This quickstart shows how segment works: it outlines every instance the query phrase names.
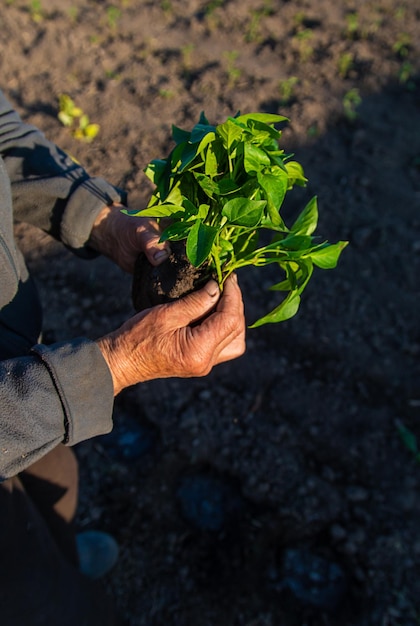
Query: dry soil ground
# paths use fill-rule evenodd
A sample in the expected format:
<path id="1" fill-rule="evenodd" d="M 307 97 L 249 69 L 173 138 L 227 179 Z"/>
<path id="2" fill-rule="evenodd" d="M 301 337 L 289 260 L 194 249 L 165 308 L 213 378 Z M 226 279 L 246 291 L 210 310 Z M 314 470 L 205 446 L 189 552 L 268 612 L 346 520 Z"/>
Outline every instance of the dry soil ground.
<path id="1" fill-rule="evenodd" d="M 415 436 L 420 443 L 419 393 L 420 119 L 420 8 L 417 0 L 225 0 L 103 0 L 2 0 L 0 16 L 0 62 L 2 87 L 25 119 L 32 121 L 91 171 L 128 190 L 132 207 L 143 207 L 151 190 L 142 170 L 151 159 L 165 156 L 171 146 L 171 123 L 190 129 L 203 109 L 213 124 L 238 111 L 283 112 L 291 121 L 284 133 L 284 144 L 303 164 L 309 180 L 307 190 L 295 192 L 287 208 L 288 217 L 315 193 L 320 205 L 319 233 L 331 240 L 350 240 L 336 271 L 315 273 L 298 315 L 287 323 L 248 331 L 248 352 L 240 360 L 217 368 L 207 379 L 156 381 L 125 391 L 116 402 L 114 435 L 78 446 L 82 469 L 79 527 L 99 527 L 114 533 L 121 546 L 121 559 L 105 583 L 130 626 L 321 626 L 414 626 L 420 623 L 420 466 L 415 457 Z M 45 340 L 54 341 L 83 334 L 93 338 L 114 328 L 132 314 L 129 279 L 104 259 L 84 263 L 29 226 L 20 223 L 15 229 L 39 284 L 45 307 Z M 69 94 L 101 129 L 92 143 L 79 142 L 57 119 L 59 94 Z M 249 322 L 266 311 L 273 297 L 265 288 L 272 278 L 252 271 L 240 276 Z M 411 433 L 411 450 L 400 434 Z"/>

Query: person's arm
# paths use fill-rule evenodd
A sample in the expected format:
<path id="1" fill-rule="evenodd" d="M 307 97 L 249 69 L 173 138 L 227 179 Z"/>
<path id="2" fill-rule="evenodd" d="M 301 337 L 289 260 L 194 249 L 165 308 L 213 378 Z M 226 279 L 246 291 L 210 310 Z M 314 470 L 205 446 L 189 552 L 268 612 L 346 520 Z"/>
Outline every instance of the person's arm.
<path id="1" fill-rule="evenodd" d="M 245 326 L 241 293 L 235 277 L 231 276 L 226 282 L 222 297 L 215 282 L 211 281 L 201 290 L 173 303 L 158 306 L 136 315 L 115 331 L 93 342 L 83 339 L 47 346 L 37 345 L 28 356 L 0 362 L 0 406 L 5 419 L 1 420 L 0 436 L 0 480 L 16 475 L 61 442 L 71 445 L 112 430 L 113 397 L 131 385 L 158 378 L 206 376 L 215 365 L 242 355 L 245 349 Z"/>
<path id="2" fill-rule="evenodd" d="M 90 256 L 93 251 L 86 247 L 95 219 L 104 206 L 125 201 L 124 194 L 103 179 L 89 176 L 84 169 L 45 137 L 43 133 L 33 126 L 23 122 L 0 90 L 0 154 L 3 158 L 11 183 L 14 212 L 14 219 L 28 222 L 42 229 L 61 241 L 80 255 Z"/>
<path id="3" fill-rule="evenodd" d="M 244 349 L 244 323 L 242 303 L 239 287 L 231 280 L 226 286 L 222 299 L 217 289 L 211 294 L 205 289 L 174 303 L 151 309 L 128 320 L 121 328 L 95 342 L 83 339 L 47 346 L 34 346 L 31 354 L 22 358 L 5 360 L 0 363 L 0 404 L 3 417 L 0 430 L 0 481 L 26 468 L 60 442 L 71 445 L 112 429 L 113 396 L 126 387 L 153 378 L 176 376 L 203 376 L 215 365 L 242 353 Z M 82 168 L 75 164 L 35 128 L 22 123 L 0 92 L 0 151 L 12 182 L 13 198 L 17 207 L 16 218 L 33 223 L 60 239 L 79 254 L 88 254 L 92 249 L 108 255 L 129 271 L 136 253 L 143 247 L 149 259 L 157 264 L 156 254 L 162 252 L 155 226 L 136 218 L 124 217 L 120 210 L 119 198 L 109 198 L 118 204 L 109 207 L 102 205 L 107 189 L 111 195 L 113 188 L 100 179 L 90 179 Z"/>
<path id="4" fill-rule="evenodd" d="M 97 435 L 108 433 L 112 430 L 113 386 L 109 370 L 96 343 L 86 339 L 79 338 L 68 342 L 57 343 L 50 346 L 36 345 L 27 356 L 0 361 L 0 481 L 15 475 L 42 457 L 60 442 L 72 445 Z"/>

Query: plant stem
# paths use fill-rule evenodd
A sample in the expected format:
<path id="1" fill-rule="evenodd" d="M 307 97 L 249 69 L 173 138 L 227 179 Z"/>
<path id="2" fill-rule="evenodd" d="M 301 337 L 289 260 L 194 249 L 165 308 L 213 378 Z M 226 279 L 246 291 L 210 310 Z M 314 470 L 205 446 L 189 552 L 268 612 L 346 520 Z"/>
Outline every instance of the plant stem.
<path id="1" fill-rule="evenodd" d="M 223 284 L 223 277 L 222 272 L 219 255 L 218 253 L 219 245 L 219 237 L 218 235 L 217 240 L 215 245 L 213 245 L 213 250 L 211 254 L 216 270 L 218 283 L 220 288 L 222 288 Z"/>

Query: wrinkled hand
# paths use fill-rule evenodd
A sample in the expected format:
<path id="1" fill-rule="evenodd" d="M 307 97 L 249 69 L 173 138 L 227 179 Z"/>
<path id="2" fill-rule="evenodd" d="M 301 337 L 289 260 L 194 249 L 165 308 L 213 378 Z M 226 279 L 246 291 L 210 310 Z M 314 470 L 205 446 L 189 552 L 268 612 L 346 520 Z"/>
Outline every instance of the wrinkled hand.
<path id="1" fill-rule="evenodd" d="M 160 231 L 155 219 L 128 216 L 120 211 L 127 207 L 117 204 L 112 205 L 104 207 L 95 220 L 89 241 L 89 245 L 115 262 L 124 270 L 131 273 L 133 272 L 135 260 L 140 252 L 144 252 L 152 265 L 157 265 L 166 259 L 170 253 L 168 243 L 159 243 Z"/>
<path id="2" fill-rule="evenodd" d="M 215 281 L 211 280 L 205 287 L 174 302 L 157 306 L 137 314 L 115 331 L 97 341 L 111 372 L 116 396 L 122 389 L 137 383 L 159 378 L 178 377 L 195 377 L 207 375 L 215 365 L 242 355 L 245 350 L 245 324 L 242 298 L 236 277 L 232 274 L 226 281 L 222 296 Z"/>

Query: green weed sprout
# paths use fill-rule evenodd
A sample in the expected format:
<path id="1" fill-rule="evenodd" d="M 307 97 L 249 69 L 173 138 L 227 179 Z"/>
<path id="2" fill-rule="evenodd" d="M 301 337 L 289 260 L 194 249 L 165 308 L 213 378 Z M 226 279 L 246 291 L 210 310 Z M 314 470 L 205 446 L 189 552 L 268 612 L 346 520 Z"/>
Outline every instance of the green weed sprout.
<path id="1" fill-rule="evenodd" d="M 59 97 L 59 109 L 58 118 L 63 125 L 71 129 L 73 137 L 81 141 L 90 142 L 96 137 L 100 129 L 100 125 L 91 123 L 90 122 L 88 115 L 84 113 L 82 109 L 76 105 L 70 96 L 66 94 L 61 94 Z"/>
<path id="2" fill-rule="evenodd" d="M 396 426 L 400 437 L 402 442 L 412 455 L 417 462 L 420 463 L 420 448 L 415 435 L 412 431 L 403 424 L 400 420 L 396 420 Z"/>
<path id="3" fill-rule="evenodd" d="M 356 109 L 361 104 L 362 100 L 358 88 L 351 88 L 343 97 L 343 102 L 344 114 L 348 121 L 353 122 L 357 119 L 358 115 Z"/>
<path id="4" fill-rule="evenodd" d="M 194 267 L 204 267 L 217 278 L 220 288 L 231 273 L 247 266 L 261 267 L 276 264 L 281 271 L 282 280 L 272 286 L 271 290 L 286 293 L 285 297 L 275 309 L 255 322 L 251 327 L 283 321 L 295 315 L 299 307 L 301 296 L 313 272 L 314 266 L 324 269 L 334 268 L 347 241 L 331 244 L 314 236 L 318 218 L 317 198 L 312 198 L 291 226 L 287 226 L 280 212 L 286 193 L 296 185 L 305 186 L 307 182 L 301 165 L 279 147 L 281 132 L 274 126 L 288 119 L 280 115 L 253 113 L 231 117 L 218 126 L 211 125 L 203 113 L 191 132 L 173 126 L 173 138 L 175 146 L 167 158 L 153 160 L 144 171 L 156 187 L 146 209 L 139 211 L 124 210 L 127 214 L 155 218 L 165 226 L 160 241 L 185 241 L 187 257 Z M 271 235 L 271 242 L 265 245 L 258 244 L 262 230 Z"/>

